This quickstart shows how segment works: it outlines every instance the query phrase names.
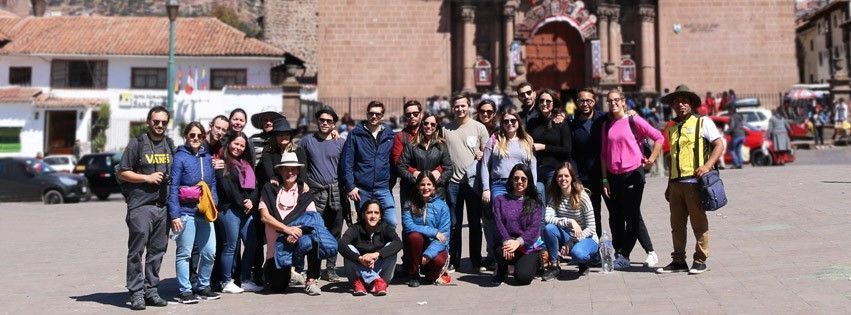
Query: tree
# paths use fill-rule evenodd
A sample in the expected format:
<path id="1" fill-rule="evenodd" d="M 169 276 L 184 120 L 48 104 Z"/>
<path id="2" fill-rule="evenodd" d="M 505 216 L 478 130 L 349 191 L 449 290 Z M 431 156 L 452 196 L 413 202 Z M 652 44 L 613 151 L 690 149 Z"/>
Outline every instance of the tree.
<path id="1" fill-rule="evenodd" d="M 111 113 L 110 110 L 110 106 L 108 103 L 104 103 L 99 106 L 99 111 L 98 118 L 95 122 L 93 127 L 93 131 L 94 135 L 92 143 L 94 152 L 103 152 L 105 148 L 106 140 L 106 131 L 109 127 L 109 122 Z"/>

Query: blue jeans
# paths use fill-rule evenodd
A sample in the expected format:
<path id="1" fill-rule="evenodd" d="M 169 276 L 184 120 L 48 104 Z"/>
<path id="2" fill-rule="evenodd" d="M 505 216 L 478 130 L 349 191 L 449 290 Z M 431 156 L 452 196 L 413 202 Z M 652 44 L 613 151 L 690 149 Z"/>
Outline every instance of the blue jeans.
<path id="1" fill-rule="evenodd" d="M 395 254 L 390 257 L 380 258 L 376 260 L 374 269 L 367 268 L 358 262 L 344 259 L 344 266 L 348 280 L 352 283 L 359 277 L 368 285 L 380 277 L 387 283 L 391 282 L 394 275 L 396 259 L 396 255 Z M 360 254 L 358 250 L 352 245 L 348 245 L 349 248 L 356 253 Z"/>
<path id="2" fill-rule="evenodd" d="M 576 242 L 570 250 L 571 257 L 578 263 L 587 263 L 598 253 L 598 244 L 591 238 L 585 238 L 577 242 L 571 230 L 559 227 L 553 224 L 547 224 L 542 235 L 550 257 L 551 262 L 557 261 L 561 246 L 570 242 Z"/>
<path id="3" fill-rule="evenodd" d="M 255 257 L 254 249 L 256 245 L 256 227 L 252 214 L 245 214 L 243 210 L 228 209 L 220 213 L 219 219 L 224 227 L 225 240 L 219 262 L 222 272 L 222 281 L 227 282 L 231 280 L 235 262 L 239 256 L 238 249 L 240 240 L 242 240 L 244 249 L 241 257 L 240 274 L 240 278 L 242 282 L 251 280 L 251 270 Z"/>
<path id="4" fill-rule="evenodd" d="M 360 200 L 357 204 L 358 208 L 356 212 L 361 213 L 363 210 L 362 205 L 370 199 L 377 199 L 384 211 L 383 220 L 392 226 L 396 227 L 395 204 L 392 193 L 388 188 L 381 188 L 370 191 L 366 189 L 358 187 L 358 192 Z"/>
<path id="5" fill-rule="evenodd" d="M 730 152 L 733 164 L 737 167 L 741 167 L 743 163 L 742 150 L 743 143 L 746 138 L 743 136 L 738 136 L 731 139 Z"/>
<path id="6" fill-rule="evenodd" d="M 451 220 L 450 245 L 449 253 L 450 257 L 450 264 L 456 267 L 460 267 L 460 263 L 462 250 L 462 232 L 465 204 L 468 215 L 469 235 L 469 249 L 470 259 L 473 267 L 477 268 L 481 265 L 482 229 L 482 222 L 481 196 L 470 186 L 466 176 L 458 183 L 450 181 L 447 187 L 447 202 L 450 209 Z"/>
<path id="7" fill-rule="evenodd" d="M 210 278 L 215 257 L 216 245 L 215 231 L 212 222 L 208 222 L 204 216 L 200 214 L 193 215 L 183 214 L 181 218 L 184 228 L 176 239 L 176 256 L 175 260 L 177 281 L 178 280 L 180 293 L 192 293 L 193 285 L 190 280 L 190 274 L 189 267 L 193 246 L 199 248 L 200 254 L 197 276 L 198 282 L 194 287 L 199 290 L 209 288 L 210 284 Z"/>

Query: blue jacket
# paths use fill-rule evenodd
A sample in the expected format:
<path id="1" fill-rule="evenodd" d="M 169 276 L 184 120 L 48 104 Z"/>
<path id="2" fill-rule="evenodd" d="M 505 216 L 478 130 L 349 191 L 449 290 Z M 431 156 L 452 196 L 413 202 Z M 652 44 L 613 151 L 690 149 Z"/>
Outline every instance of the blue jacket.
<path id="1" fill-rule="evenodd" d="M 171 182 L 169 189 L 168 206 L 168 218 L 171 220 L 178 218 L 185 214 L 194 215 L 198 211 L 197 204 L 181 204 L 179 200 L 179 187 L 184 186 L 195 186 L 201 179 L 201 164 L 204 167 L 203 172 L 204 180 L 210 188 L 214 200 L 217 205 L 218 202 L 216 184 L 215 171 L 212 166 L 211 156 L 202 144 L 197 155 L 193 154 L 187 145 L 183 145 L 178 147 L 174 154 L 173 163 L 170 174 Z"/>
<path id="2" fill-rule="evenodd" d="M 337 240 L 326 228 L 323 220 L 320 214 L 314 211 L 308 211 L 290 223 L 289 226 L 308 226 L 314 229 L 310 234 L 305 234 L 294 244 L 290 244 L 286 242 L 286 235 L 281 234 L 277 239 L 275 244 L 276 248 L 275 259 L 276 269 L 282 269 L 290 266 L 303 267 L 304 256 L 317 245 L 318 258 L 322 260 L 337 256 Z"/>
<path id="3" fill-rule="evenodd" d="M 426 209 L 425 223 L 422 215 L 418 216 L 413 216 L 409 206 L 402 211 L 403 234 L 407 234 L 413 232 L 417 232 L 422 234 L 427 237 L 430 241 L 423 255 L 431 260 L 435 258 L 439 253 L 447 249 L 449 245 L 451 220 L 448 205 L 439 197 L 432 197 L 427 204 Z M 443 243 L 437 240 L 437 235 L 440 231 L 443 233 L 447 242 Z"/>
<path id="4" fill-rule="evenodd" d="M 376 141 L 366 126 L 366 122 L 362 122 L 351 131 L 344 145 L 339 165 L 339 175 L 346 194 L 355 188 L 373 190 L 380 188 L 389 189 L 391 172 L 391 152 L 393 144 L 394 132 L 385 126 L 379 133 Z"/>

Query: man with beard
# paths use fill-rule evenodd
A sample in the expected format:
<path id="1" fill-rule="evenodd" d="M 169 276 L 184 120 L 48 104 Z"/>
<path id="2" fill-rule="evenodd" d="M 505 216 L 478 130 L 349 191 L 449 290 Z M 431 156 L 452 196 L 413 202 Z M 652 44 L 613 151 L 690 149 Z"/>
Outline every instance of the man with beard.
<path id="1" fill-rule="evenodd" d="M 601 208 L 602 194 L 600 160 L 601 142 L 602 144 L 601 133 L 602 127 L 606 118 L 604 112 L 596 110 L 596 96 L 593 90 L 585 88 L 580 90 L 577 94 L 577 109 L 576 118 L 569 123 L 573 139 L 572 148 L 572 156 L 577 169 L 579 180 L 591 191 L 590 196 L 595 216 L 596 232 L 599 238 L 602 232 L 601 221 Z"/>
<path id="2" fill-rule="evenodd" d="M 521 111 L 518 113 L 523 120 L 523 125 L 529 127 L 529 123 L 534 120 L 540 116 L 539 110 L 535 107 L 535 103 L 537 98 L 537 94 L 533 89 L 530 83 L 526 82 L 522 82 L 518 87 L 517 97 L 521 102 Z"/>

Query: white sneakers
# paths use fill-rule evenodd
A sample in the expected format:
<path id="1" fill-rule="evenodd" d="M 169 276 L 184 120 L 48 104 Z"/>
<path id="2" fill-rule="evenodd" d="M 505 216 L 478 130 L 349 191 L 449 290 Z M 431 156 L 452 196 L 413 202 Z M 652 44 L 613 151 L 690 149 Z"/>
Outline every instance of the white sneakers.
<path id="1" fill-rule="evenodd" d="M 244 281 L 241 286 L 244 291 L 247 292 L 258 292 L 263 290 L 264 286 L 259 285 L 250 280 L 248 281 Z"/>
<path id="2" fill-rule="evenodd" d="M 647 257 L 645 261 L 645 265 L 648 267 L 655 267 L 655 266 L 658 262 L 658 258 L 657 254 L 653 251 L 651 251 L 647 253 Z"/>
<path id="3" fill-rule="evenodd" d="M 619 270 L 621 269 L 625 269 L 630 267 L 630 261 L 620 254 L 617 254 L 617 256 L 613 263 L 613 269 Z"/>
<path id="4" fill-rule="evenodd" d="M 239 286 L 235 284 L 233 280 L 230 280 L 223 286 L 222 291 L 224 293 L 228 293 L 235 294 L 242 293 L 246 290 L 243 289 Z"/>
<path id="5" fill-rule="evenodd" d="M 296 271 L 294 267 L 291 267 L 291 274 L 290 285 L 293 286 L 303 285 L 306 284 L 306 278 L 303 274 Z"/>

